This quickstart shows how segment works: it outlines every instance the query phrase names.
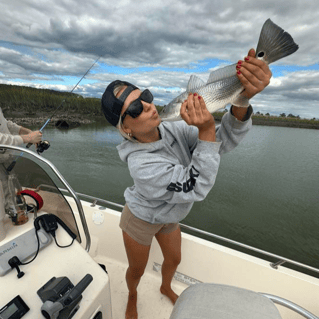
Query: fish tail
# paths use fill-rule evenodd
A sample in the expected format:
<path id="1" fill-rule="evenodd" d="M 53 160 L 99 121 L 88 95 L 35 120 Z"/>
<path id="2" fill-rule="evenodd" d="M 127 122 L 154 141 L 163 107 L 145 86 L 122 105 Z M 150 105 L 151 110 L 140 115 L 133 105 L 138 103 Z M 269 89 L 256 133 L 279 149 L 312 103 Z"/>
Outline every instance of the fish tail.
<path id="1" fill-rule="evenodd" d="M 294 41 L 290 34 L 285 31 L 269 19 L 264 23 L 262 28 L 259 40 L 256 51 L 256 57 L 263 60 L 269 64 L 289 55 L 297 51 L 299 47 Z"/>

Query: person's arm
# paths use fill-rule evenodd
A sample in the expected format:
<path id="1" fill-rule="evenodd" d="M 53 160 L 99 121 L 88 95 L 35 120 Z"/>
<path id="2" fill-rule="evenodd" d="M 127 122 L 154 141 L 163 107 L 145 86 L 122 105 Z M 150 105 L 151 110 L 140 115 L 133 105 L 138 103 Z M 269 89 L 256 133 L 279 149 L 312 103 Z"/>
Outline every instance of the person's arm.
<path id="1" fill-rule="evenodd" d="M 19 135 L 26 135 L 32 133 L 32 130 L 26 128 L 21 126 L 19 131 Z"/>
<path id="2" fill-rule="evenodd" d="M 30 131 L 32 132 L 27 134 L 21 135 L 22 138 L 24 143 L 30 143 L 35 144 L 39 143 L 42 139 L 42 132 L 38 131 Z"/>
<path id="3" fill-rule="evenodd" d="M 12 135 L 19 135 L 19 132 L 21 128 L 21 126 L 9 120 L 5 120 L 7 124 L 7 127 L 9 131 Z"/>
<path id="4" fill-rule="evenodd" d="M 22 137 L 18 135 L 14 135 L 8 134 L 0 133 L 0 144 L 9 145 L 15 145 L 17 146 L 23 144 L 24 142 Z"/>
<path id="5" fill-rule="evenodd" d="M 8 133 L 0 133 L 0 144 L 11 145 L 15 145 L 17 146 L 23 144 L 23 140 L 21 136 L 18 135 L 20 128 L 20 126 L 16 124 L 11 121 L 7 121 L 3 116 L 1 112 L 0 116 L 1 116 L 0 124 L 6 126 L 9 131 Z"/>
<path id="6" fill-rule="evenodd" d="M 2 134 L 2 138 L 3 144 L 12 145 L 19 145 L 25 143 L 30 143 L 34 144 L 39 143 L 42 139 L 42 133 L 39 131 L 31 131 L 31 130 L 24 127 L 18 125 L 10 121 L 7 121 L 8 128 L 11 134 L 13 135 L 7 134 Z"/>
<path id="7" fill-rule="evenodd" d="M 251 49 L 249 52 L 247 57 L 242 61 L 238 61 L 237 67 L 237 74 L 238 78 L 244 87 L 244 91 L 240 95 L 236 101 L 234 101 L 231 109 L 232 113 L 239 121 L 243 121 L 247 120 L 251 116 L 246 112 L 248 112 L 249 102 L 252 97 L 264 90 L 269 84 L 272 74 L 267 64 L 263 61 L 255 58 L 256 54 L 254 49 Z"/>
<path id="8" fill-rule="evenodd" d="M 31 143 L 35 144 L 40 142 L 42 139 L 42 132 L 38 131 L 33 131 L 24 127 L 21 126 L 20 131 L 19 129 L 19 134 L 22 138 L 25 144 L 26 143 Z"/>
<path id="9" fill-rule="evenodd" d="M 217 125 L 215 130 L 215 125 L 208 125 L 207 132 L 201 128 L 201 133 L 197 127 L 193 126 L 188 126 L 188 130 L 185 130 L 185 135 L 187 138 L 189 149 L 191 153 L 195 150 L 200 140 L 208 142 L 209 140 L 211 146 L 214 147 L 212 144 L 219 144 L 219 155 L 223 154 L 232 150 L 238 145 L 248 132 L 252 125 L 252 121 L 250 117 L 252 113 L 252 107 L 246 108 L 235 108 L 232 106 L 229 113 L 228 111 L 223 117 L 220 125 Z M 233 109 L 238 110 L 243 113 L 233 114 Z M 243 116 L 242 120 L 237 119 L 239 116 Z M 205 136 L 206 132 L 209 134 Z"/>
<path id="10" fill-rule="evenodd" d="M 252 108 L 249 102 L 251 98 L 262 91 L 268 84 L 272 75 L 267 64 L 264 62 L 255 58 L 255 53 L 254 49 L 251 49 L 244 61 L 239 61 L 237 67 L 237 75 L 239 79 L 244 87 L 244 91 L 239 96 L 233 103 L 229 112 L 224 115 L 222 119 L 221 125 L 217 127 L 216 136 L 216 140 L 222 142 L 220 149 L 220 154 L 226 153 L 232 150 L 241 142 L 252 126 L 251 113 L 252 115 Z"/>
<path id="11" fill-rule="evenodd" d="M 242 121 L 248 120 L 250 116 L 248 113 L 248 108 L 240 107 L 239 107 L 232 105 L 231 109 L 231 113 L 237 120 Z"/>

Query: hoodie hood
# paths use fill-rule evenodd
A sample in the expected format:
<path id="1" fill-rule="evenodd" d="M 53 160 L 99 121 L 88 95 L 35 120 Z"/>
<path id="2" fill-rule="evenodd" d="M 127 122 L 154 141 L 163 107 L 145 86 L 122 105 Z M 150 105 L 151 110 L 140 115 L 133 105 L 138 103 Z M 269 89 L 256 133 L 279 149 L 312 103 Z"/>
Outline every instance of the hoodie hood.
<path id="1" fill-rule="evenodd" d="M 128 140 L 124 140 L 121 144 L 117 146 L 117 149 L 121 160 L 125 162 L 128 162 L 128 156 L 136 152 L 142 152 L 140 151 L 151 152 L 155 152 L 163 148 L 164 146 L 165 133 L 166 133 L 163 127 L 163 123 L 161 123 L 158 128 L 159 128 L 162 139 L 158 141 L 149 143 L 135 143 Z"/>

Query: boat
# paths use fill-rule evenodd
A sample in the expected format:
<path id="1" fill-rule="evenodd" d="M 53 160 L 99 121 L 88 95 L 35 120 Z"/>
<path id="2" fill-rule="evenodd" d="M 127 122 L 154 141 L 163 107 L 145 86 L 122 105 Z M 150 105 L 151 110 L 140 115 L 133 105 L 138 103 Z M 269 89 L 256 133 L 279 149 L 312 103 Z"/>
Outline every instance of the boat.
<path id="1" fill-rule="evenodd" d="M 54 165 L 48 160 L 28 149 L 15 146 L 0 145 L 0 148 L 16 163 L 9 174 L 15 181 L 15 193 L 18 214 L 9 216 L 0 211 L 1 232 L 0 239 L 0 319 L 70 318 L 79 319 L 124 319 L 128 293 L 125 278 L 125 273 L 128 265 L 119 222 L 123 205 L 75 192 Z M 138 319 L 235 318 L 271 318 L 294 319 L 302 318 L 319 319 L 319 269 L 210 233 L 182 224 L 182 262 L 178 267 L 172 283 L 173 290 L 180 296 L 175 306 L 160 292 L 162 255 L 159 245 L 153 242 L 147 267 L 138 288 Z"/>

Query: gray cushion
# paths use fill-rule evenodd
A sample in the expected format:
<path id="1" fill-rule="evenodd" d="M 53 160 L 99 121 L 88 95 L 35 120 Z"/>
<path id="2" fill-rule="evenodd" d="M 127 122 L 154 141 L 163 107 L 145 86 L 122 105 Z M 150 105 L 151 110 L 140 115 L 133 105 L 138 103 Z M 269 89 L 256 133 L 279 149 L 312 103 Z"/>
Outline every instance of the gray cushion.
<path id="1" fill-rule="evenodd" d="M 258 293 L 248 290 L 236 287 L 224 285 L 204 283 L 193 285 L 184 290 L 178 299 L 171 314 L 170 319 L 211 319 L 209 318 L 220 319 L 282 319 L 277 308 L 272 301 Z"/>

